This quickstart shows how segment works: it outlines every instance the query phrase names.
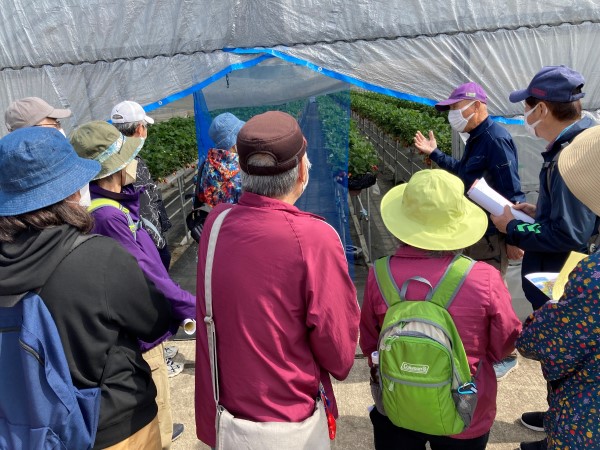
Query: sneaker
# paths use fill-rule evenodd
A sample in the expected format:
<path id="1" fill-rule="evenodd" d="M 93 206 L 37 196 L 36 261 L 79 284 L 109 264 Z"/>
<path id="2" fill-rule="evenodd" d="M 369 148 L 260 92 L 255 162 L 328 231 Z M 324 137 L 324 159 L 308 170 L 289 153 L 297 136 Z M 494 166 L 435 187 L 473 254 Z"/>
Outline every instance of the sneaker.
<path id="1" fill-rule="evenodd" d="M 177 355 L 178 351 L 178 347 L 173 345 L 171 346 L 165 346 L 164 349 L 164 355 L 165 359 L 172 359 Z"/>
<path id="2" fill-rule="evenodd" d="M 167 359 L 166 362 L 167 369 L 168 375 L 169 378 L 174 377 L 182 372 L 184 368 L 183 364 L 179 363 L 176 362 L 171 359 Z"/>
<path id="3" fill-rule="evenodd" d="M 520 449 L 523 450 L 547 450 L 547 439 L 540 440 L 542 441 L 522 442 L 520 444 Z"/>
<path id="4" fill-rule="evenodd" d="M 494 365 L 494 369 L 496 376 L 497 380 L 502 380 L 511 372 L 517 368 L 518 364 L 518 360 L 516 356 L 510 356 L 495 364 Z"/>
<path id="5" fill-rule="evenodd" d="M 172 442 L 178 439 L 183 433 L 184 429 L 184 425 L 180 423 L 174 423 L 173 425 Z"/>
<path id="6" fill-rule="evenodd" d="M 544 432 L 543 420 L 544 414 L 543 412 L 527 412 L 522 414 L 521 419 L 521 423 L 526 427 L 532 430 L 540 432 Z"/>

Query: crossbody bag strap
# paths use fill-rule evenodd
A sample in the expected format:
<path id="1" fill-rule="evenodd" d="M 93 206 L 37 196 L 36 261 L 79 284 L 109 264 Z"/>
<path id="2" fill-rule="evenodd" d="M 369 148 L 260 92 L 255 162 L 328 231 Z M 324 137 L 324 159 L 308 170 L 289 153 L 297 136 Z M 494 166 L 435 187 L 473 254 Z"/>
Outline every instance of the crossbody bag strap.
<path id="1" fill-rule="evenodd" d="M 210 361 L 212 382 L 214 399 L 217 404 L 219 403 L 218 362 L 217 364 L 216 341 L 216 331 L 214 321 L 212 306 L 212 272 L 215 252 L 218 235 L 223 222 L 225 218 L 232 208 L 228 208 L 220 213 L 213 223 L 209 237 L 205 268 L 204 284 L 205 292 L 205 300 L 206 314 L 204 320 L 207 328 L 208 348 Z"/>

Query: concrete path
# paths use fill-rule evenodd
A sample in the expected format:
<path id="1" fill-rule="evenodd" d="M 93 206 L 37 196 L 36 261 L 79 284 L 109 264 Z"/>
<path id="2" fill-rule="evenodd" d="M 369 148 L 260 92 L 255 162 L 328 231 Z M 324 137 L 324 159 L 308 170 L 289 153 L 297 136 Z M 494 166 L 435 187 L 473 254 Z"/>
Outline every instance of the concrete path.
<path id="1" fill-rule="evenodd" d="M 541 410 L 547 407 L 545 400 L 546 388 L 538 363 L 520 358 L 518 368 L 498 384 L 498 410 L 496 420 L 492 429 L 488 449 L 493 450 L 507 450 L 517 449 L 520 441 L 541 439 L 544 434 L 531 431 L 522 426 L 519 421 L 520 414 L 526 411 Z M 354 450 L 372 449 L 372 431 L 367 409 L 372 403 L 368 381 L 368 372 L 366 360 L 361 357 L 357 357 L 353 368 L 348 378 L 342 382 L 335 382 L 334 386 L 340 412 L 337 437 L 332 446 L 333 449 Z M 172 446 L 172 450 L 208 449 L 208 447 L 196 439 L 194 416 L 194 380 L 195 340 L 174 342 L 180 348 L 176 360 L 185 363 L 185 369 L 181 374 L 171 379 L 171 393 L 174 420 L 185 425 L 186 429 L 184 433 Z"/>

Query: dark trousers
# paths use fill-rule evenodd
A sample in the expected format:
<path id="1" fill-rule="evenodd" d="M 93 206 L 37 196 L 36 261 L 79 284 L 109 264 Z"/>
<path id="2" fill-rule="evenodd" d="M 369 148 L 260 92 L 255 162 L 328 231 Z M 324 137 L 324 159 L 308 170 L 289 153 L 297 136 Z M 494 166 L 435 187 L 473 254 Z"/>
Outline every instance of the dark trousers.
<path id="1" fill-rule="evenodd" d="M 432 450 L 483 450 L 486 448 L 489 436 L 489 432 L 477 438 L 469 439 L 457 439 L 445 436 L 434 436 L 401 428 L 396 426 L 385 416 L 379 413 L 375 407 L 370 413 L 370 418 L 373 425 L 375 450 L 425 450 L 428 441 Z"/>
<path id="2" fill-rule="evenodd" d="M 168 272 L 170 267 L 171 255 L 171 254 L 169 250 L 168 245 L 165 245 L 162 249 L 158 249 L 158 252 L 162 262 Z"/>

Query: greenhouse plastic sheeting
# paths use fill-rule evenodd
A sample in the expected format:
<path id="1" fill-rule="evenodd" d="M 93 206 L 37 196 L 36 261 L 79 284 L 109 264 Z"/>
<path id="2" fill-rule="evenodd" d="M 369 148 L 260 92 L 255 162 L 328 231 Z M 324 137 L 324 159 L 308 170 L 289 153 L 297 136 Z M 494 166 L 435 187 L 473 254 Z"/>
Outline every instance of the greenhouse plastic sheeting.
<path id="1" fill-rule="evenodd" d="M 542 65 L 566 64 L 582 72 L 587 80 L 584 108 L 597 109 L 600 105 L 598 58 L 600 2 L 591 0 L 533 2 L 529 0 L 494 1 L 450 0 L 441 3 L 428 0 L 300 0 L 240 0 L 236 1 L 152 0 L 5 0 L 0 11 L 0 108 L 3 112 L 11 101 L 26 96 L 40 96 L 56 106 L 70 107 L 75 115 L 67 127 L 93 119 L 107 119 L 112 106 L 123 99 L 134 99 L 152 110 L 221 78 L 227 72 L 253 64 L 257 54 L 239 54 L 226 50 L 265 48 L 265 52 L 294 63 L 358 84 L 427 102 L 446 96 L 457 84 L 469 79 L 482 83 L 489 93 L 491 114 L 508 115 L 522 113 L 522 106 L 509 104 L 505 98 L 512 89 L 524 86 Z M 277 70 L 271 82 L 256 83 L 252 96 L 259 105 L 281 101 Z M 292 98 L 298 98 L 312 75 L 299 76 L 297 85 L 288 81 L 285 91 Z M 223 97 L 224 105 L 211 98 L 212 109 L 231 103 L 231 95 Z M 5 134 L 4 123 L 0 123 L 0 133 Z"/>

